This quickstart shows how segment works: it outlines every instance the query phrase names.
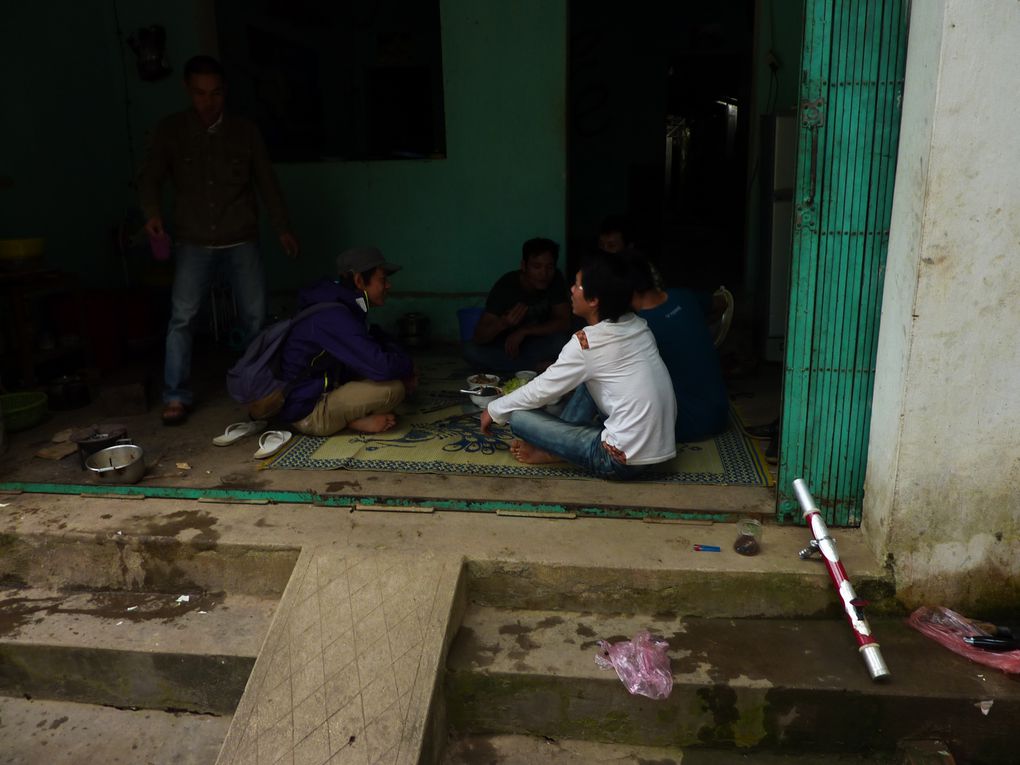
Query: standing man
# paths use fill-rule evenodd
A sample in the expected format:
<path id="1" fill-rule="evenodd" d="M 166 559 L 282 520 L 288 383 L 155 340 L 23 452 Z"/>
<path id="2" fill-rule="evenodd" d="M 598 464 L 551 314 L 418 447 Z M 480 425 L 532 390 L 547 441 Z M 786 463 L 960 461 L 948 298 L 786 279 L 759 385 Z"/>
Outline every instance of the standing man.
<path id="1" fill-rule="evenodd" d="M 558 244 L 546 238 L 535 238 L 524 242 L 519 270 L 505 273 L 490 290 L 484 312 L 475 330 L 473 342 L 466 344 L 463 350 L 464 358 L 480 372 L 511 372 L 523 369 L 543 369 L 554 360 L 569 336 L 570 320 L 567 286 L 556 265 L 559 249 Z"/>
<path id="2" fill-rule="evenodd" d="M 573 313 L 584 321 L 586 327 L 576 333 L 563 348 L 557 360 L 544 373 L 522 387 L 489 403 L 481 415 L 481 431 L 489 434 L 492 423 L 509 424 L 516 438 L 511 445 L 511 453 L 524 464 L 540 464 L 566 460 L 604 479 L 634 479 L 650 466 L 669 460 L 676 454 L 673 432 L 677 408 L 669 376 L 646 322 L 631 312 L 631 290 L 626 263 L 615 256 L 600 252 L 584 262 L 570 294 Z M 541 409 L 579 386 L 584 386 L 605 421 L 595 424 L 588 411 L 576 413 L 570 403 L 559 418 Z"/>
<path id="3" fill-rule="evenodd" d="M 292 258 L 298 254 L 298 244 L 291 230 L 284 201 L 258 128 L 248 120 L 224 112 L 224 74 L 219 62 L 208 56 L 193 56 L 184 67 L 184 83 L 191 101 L 191 108 L 164 118 L 155 129 L 140 180 L 140 200 L 150 238 L 167 237 L 161 211 L 162 184 L 169 176 L 175 191 L 176 265 L 172 296 L 172 312 L 167 333 L 162 421 L 168 425 L 183 423 L 194 400 L 191 387 L 192 323 L 218 269 L 228 270 L 243 332 L 248 340 L 261 329 L 266 313 L 265 281 L 257 245 L 258 229 L 257 190 L 286 252 Z"/>

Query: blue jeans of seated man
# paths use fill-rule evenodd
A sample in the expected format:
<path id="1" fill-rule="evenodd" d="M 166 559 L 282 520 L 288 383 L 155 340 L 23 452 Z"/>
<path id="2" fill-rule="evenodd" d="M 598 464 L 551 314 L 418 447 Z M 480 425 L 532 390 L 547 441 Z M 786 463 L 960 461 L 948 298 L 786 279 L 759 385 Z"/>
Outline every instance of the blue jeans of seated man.
<path id="1" fill-rule="evenodd" d="M 602 427 L 590 424 L 570 422 L 540 410 L 519 410 L 510 414 L 509 423 L 514 435 L 534 446 L 582 468 L 601 478 L 619 480 L 635 479 L 643 470 L 645 466 L 632 466 L 615 462 L 602 445 Z M 569 404 L 562 414 L 567 416 Z"/>
<path id="2" fill-rule="evenodd" d="M 462 349 L 462 355 L 471 366 L 473 372 L 481 373 L 488 372 L 511 373 L 521 370 L 533 370 L 538 363 L 555 361 L 563 347 L 570 340 L 570 335 L 565 333 L 558 333 L 549 335 L 527 337 L 520 343 L 518 358 L 512 358 L 505 352 L 503 339 L 487 344 L 465 343 Z"/>
<path id="3" fill-rule="evenodd" d="M 605 418 L 604 414 L 599 411 L 585 384 L 581 384 L 574 391 L 560 414 L 560 419 L 575 424 L 601 425 Z"/>
<path id="4" fill-rule="evenodd" d="M 177 246 L 174 282 L 172 292 L 172 306 L 166 341 L 163 402 L 179 401 L 186 405 L 193 404 L 193 393 L 191 389 L 192 323 L 212 285 L 217 272 L 227 271 L 237 308 L 240 327 L 246 343 L 263 327 L 266 311 L 265 281 L 259 252 L 255 243 L 243 243 L 233 247 L 216 249 L 184 244 Z"/>

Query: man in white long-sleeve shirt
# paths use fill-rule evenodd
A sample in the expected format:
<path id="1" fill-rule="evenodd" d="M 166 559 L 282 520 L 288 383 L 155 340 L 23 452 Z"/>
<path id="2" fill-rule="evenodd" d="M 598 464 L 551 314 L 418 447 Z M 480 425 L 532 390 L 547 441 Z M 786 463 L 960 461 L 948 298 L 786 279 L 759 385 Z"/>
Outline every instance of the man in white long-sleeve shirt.
<path id="1" fill-rule="evenodd" d="M 571 310 L 588 324 L 563 347 L 556 362 L 534 380 L 510 394 L 492 401 L 481 415 L 481 430 L 488 434 L 492 423 L 509 424 L 516 438 L 510 449 L 518 460 L 531 465 L 566 460 L 606 479 L 632 479 L 648 467 L 675 457 L 674 429 L 676 405 L 670 376 L 657 350 L 656 341 L 644 320 L 630 312 L 631 290 L 626 264 L 616 256 L 601 253 L 584 262 L 571 289 Z M 598 424 L 573 412 L 569 404 L 558 418 L 541 409 L 584 383 L 605 421 Z"/>

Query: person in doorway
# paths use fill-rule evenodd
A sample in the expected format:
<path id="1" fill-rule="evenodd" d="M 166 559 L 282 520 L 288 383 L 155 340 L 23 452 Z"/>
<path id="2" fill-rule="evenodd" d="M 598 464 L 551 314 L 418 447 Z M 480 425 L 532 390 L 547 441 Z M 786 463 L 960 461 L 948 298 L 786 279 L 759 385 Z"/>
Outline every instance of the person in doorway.
<path id="1" fill-rule="evenodd" d="M 570 315 L 566 283 L 556 266 L 559 246 L 549 239 L 537 238 L 524 242 L 520 268 L 501 277 L 489 292 L 484 312 L 476 326 L 473 341 L 464 345 L 463 356 L 478 372 L 511 372 L 522 369 L 541 370 L 550 364 L 569 337 Z"/>
<path id="2" fill-rule="evenodd" d="M 677 409 L 668 373 L 645 321 L 631 312 L 628 265 L 618 257 L 601 252 L 584 261 L 570 293 L 573 313 L 585 320 L 586 327 L 573 335 L 552 365 L 543 374 L 511 393 L 491 401 L 481 415 L 481 431 L 489 434 L 492 423 L 509 423 L 516 438 L 510 450 L 519 462 L 533 465 L 567 460 L 604 479 L 636 479 L 647 467 L 672 459 L 676 453 L 673 427 Z M 558 418 L 542 409 L 579 386 L 584 386 L 605 422 L 596 424 L 568 404 Z"/>
<path id="3" fill-rule="evenodd" d="M 299 432 L 316 436 L 331 435 L 345 429 L 368 433 L 387 431 L 397 423 L 393 410 L 417 387 L 417 376 L 412 359 L 402 348 L 368 323 L 369 309 L 384 305 L 390 286 L 390 276 L 401 267 L 387 262 L 377 247 L 358 247 L 343 252 L 336 261 L 339 278 L 325 280 L 299 293 L 298 311 L 318 303 L 333 303 L 336 307 L 315 312 L 296 322 L 289 332 L 281 350 L 281 377 L 288 385 L 288 392 L 279 416 Z"/>
<path id="4" fill-rule="evenodd" d="M 191 386 L 192 324 L 218 270 L 228 270 L 243 335 L 249 341 L 262 327 L 266 312 L 265 282 L 258 246 L 258 207 L 255 193 L 261 198 L 286 253 L 293 258 L 298 254 L 298 242 L 293 235 L 282 195 L 260 133 L 252 122 L 224 111 L 224 73 L 218 61 L 208 56 L 195 56 L 185 64 L 184 81 L 192 108 L 164 118 L 154 131 L 139 182 L 140 202 L 147 221 L 144 228 L 151 238 L 165 238 L 167 234 L 161 209 L 162 186 L 168 177 L 173 182 L 175 202 L 174 219 L 177 248 L 171 312 L 166 344 L 162 421 L 169 425 L 183 423 L 194 400 Z"/>
<path id="5" fill-rule="evenodd" d="M 604 252 L 628 256 L 639 252 L 635 247 L 631 225 L 625 216 L 619 215 L 610 215 L 603 220 L 599 233 L 599 249 Z M 656 288 L 663 289 L 665 283 L 658 268 L 652 263 L 648 261 Z"/>
<path id="6" fill-rule="evenodd" d="M 604 252 L 615 254 L 634 248 L 634 243 L 629 221 L 623 215 L 609 215 L 603 221 L 599 229 L 598 248 Z"/>

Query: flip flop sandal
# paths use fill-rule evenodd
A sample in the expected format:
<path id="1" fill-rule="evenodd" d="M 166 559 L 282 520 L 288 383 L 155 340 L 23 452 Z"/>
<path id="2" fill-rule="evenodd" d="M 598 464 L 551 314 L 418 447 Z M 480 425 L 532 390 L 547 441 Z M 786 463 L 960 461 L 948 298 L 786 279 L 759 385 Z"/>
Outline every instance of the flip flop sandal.
<path id="1" fill-rule="evenodd" d="M 213 443 L 218 446 L 226 446 L 232 444 L 245 437 L 260 432 L 265 429 L 268 422 L 260 420 L 230 424 L 225 430 L 223 434 L 213 438 Z"/>
<path id="2" fill-rule="evenodd" d="M 277 453 L 292 437 L 291 431 L 270 430 L 262 434 L 259 439 L 259 448 L 254 454 L 254 459 L 265 459 Z"/>

